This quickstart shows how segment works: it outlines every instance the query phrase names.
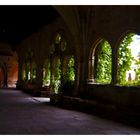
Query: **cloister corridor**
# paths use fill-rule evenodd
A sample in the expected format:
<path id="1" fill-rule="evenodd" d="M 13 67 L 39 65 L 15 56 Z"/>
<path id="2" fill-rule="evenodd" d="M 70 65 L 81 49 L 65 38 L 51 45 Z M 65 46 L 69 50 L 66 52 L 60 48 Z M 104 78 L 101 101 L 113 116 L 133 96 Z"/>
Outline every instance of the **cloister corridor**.
<path id="1" fill-rule="evenodd" d="M 93 135 L 97 134 L 99 135 L 120 134 L 118 135 L 125 134 L 140 134 L 140 130 L 135 128 L 123 125 L 119 123 L 104 119 L 93 115 L 71 110 L 68 110 L 52 106 L 48 103 L 46 103 L 50 100 L 41 100 L 40 98 L 34 97 L 31 96 L 19 90 L 11 89 L 0 89 L 0 134 L 25 134 L 29 135 L 36 134 L 52 135 L 53 134 L 58 135 L 56 134 L 69 135 L 71 134 L 76 135 L 84 135 L 90 134 Z"/>

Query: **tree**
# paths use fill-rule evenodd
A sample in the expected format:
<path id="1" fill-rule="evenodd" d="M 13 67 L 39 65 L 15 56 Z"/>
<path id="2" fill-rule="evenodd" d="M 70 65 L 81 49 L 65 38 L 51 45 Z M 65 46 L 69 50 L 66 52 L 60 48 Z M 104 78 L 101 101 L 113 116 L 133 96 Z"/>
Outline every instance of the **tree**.
<path id="1" fill-rule="evenodd" d="M 96 58 L 97 56 L 97 61 L 96 72 L 95 79 L 97 83 L 110 83 L 111 81 L 111 75 L 112 59 L 112 53 L 110 45 L 107 41 L 103 40 L 102 40 L 98 47 L 100 47 L 97 49 L 99 49 Z"/>
<path id="2" fill-rule="evenodd" d="M 131 64 L 133 60 L 132 53 L 131 54 L 131 49 L 129 47 L 130 43 L 134 40 L 132 38 L 135 34 L 133 33 L 131 33 L 126 36 L 125 37 L 119 47 L 118 54 L 118 64 L 117 79 L 117 83 L 123 85 L 127 84 L 126 83 L 126 72 L 130 70 L 131 68 Z"/>

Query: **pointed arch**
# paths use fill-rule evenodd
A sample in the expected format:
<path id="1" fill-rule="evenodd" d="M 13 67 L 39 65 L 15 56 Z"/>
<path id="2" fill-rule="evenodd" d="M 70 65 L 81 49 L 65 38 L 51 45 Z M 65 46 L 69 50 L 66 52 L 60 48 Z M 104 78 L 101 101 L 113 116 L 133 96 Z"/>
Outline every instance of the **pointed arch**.
<path id="1" fill-rule="evenodd" d="M 96 39 L 93 44 L 90 50 L 89 55 L 89 63 L 88 70 L 89 68 L 88 75 L 88 82 L 94 82 L 94 64 L 95 52 L 96 48 L 101 41 L 103 39 L 100 37 Z"/>
<path id="2" fill-rule="evenodd" d="M 96 40 L 93 45 L 90 52 L 89 67 L 89 79 L 90 77 L 89 81 L 92 82 L 103 83 L 107 83 L 107 84 L 111 82 L 112 76 L 111 77 L 112 69 L 112 49 L 109 43 L 105 39 L 101 38 L 100 38 Z"/>
<path id="3" fill-rule="evenodd" d="M 139 64 L 139 59 L 138 57 L 140 50 L 139 52 L 139 48 L 133 48 L 135 45 L 135 47 L 139 46 L 134 43 L 138 41 L 135 38 L 139 36 L 137 32 L 135 31 L 130 30 L 124 33 L 123 33 L 119 40 L 119 43 L 117 47 L 117 62 L 118 66 L 117 73 L 117 84 L 122 85 L 135 85 L 139 84 L 138 80 L 139 74 L 138 70 Z M 137 50 L 137 54 L 134 53 L 134 50 Z M 136 54 L 137 56 L 135 56 Z"/>

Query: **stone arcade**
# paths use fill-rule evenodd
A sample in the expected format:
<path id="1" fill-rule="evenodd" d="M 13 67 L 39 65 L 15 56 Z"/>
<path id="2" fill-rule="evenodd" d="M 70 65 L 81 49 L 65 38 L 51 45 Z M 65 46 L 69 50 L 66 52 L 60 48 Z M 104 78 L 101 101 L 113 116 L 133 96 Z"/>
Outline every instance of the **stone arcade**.
<path id="1" fill-rule="evenodd" d="M 1 39 L 0 48 L 0 87 L 15 87 L 28 93 L 34 96 L 45 96 L 50 97 L 52 104 L 64 107 L 83 111 L 101 113 L 121 112 L 134 116 L 138 115 L 140 108 L 140 86 L 119 85 L 117 80 L 118 64 L 118 50 L 121 42 L 127 34 L 132 33 L 139 34 L 140 30 L 140 6 L 92 6 L 46 6 L 46 10 L 44 10 L 42 14 L 39 10 L 36 17 L 31 26 L 38 28 L 36 30 L 32 31 L 16 42 L 12 43 L 7 39 Z M 96 68 L 96 59 L 98 45 L 102 40 L 106 40 L 110 44 L 111 52 L 111 81 L 108 83 L 97 83 L 95 78 Z M 55 13 L 52 19 L 41 25 L 41 27 L 33 26 L 42 22 L 44 18 L 48 19 L 48 15 L 53 11 Z M 23 23 L 21 23 L 20 31 L 23 26 L 27 26 L 26 24 L 32 20 L 32 17 L 28 17 L 26 21 L 27 12 L 26 11 Z M 1 32 L 1 36 L 6 34 L 7 30 Z M 52 7 L 50 11 L 46 11 L 48 7 Z M 45 17 L 45 12 L 49 13 Z M 43 14 L 43 18 L 38 17 Z M 18 25 L 18 20 L 14 21 Z M 5 28 L 1 25 L 0 23 L 0 28 Z M 17 18 L 15 14 L 15 19 Z M 24 9 L 23 5 L 22 9 Z"/>

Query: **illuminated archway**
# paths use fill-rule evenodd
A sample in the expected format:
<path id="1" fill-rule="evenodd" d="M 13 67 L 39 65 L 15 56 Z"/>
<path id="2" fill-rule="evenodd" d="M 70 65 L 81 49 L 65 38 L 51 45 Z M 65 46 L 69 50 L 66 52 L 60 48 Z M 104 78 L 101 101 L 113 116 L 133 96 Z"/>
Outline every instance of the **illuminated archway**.
<path id="1" fill-rule="evenodd" d="M 92 49 L 92 53 L 89 63 L 89 73 L 90 71 L 89 75 L 89 79 L 93 80 L 91 81 L 95 83 L 109 84 L 111 81 L 112 77 L 111 72 L 112 74 L 112 49 L 109 43 L 104 39 L 99 39 L 96 43 L 93 50 Z"/>
<path id="2" fill-rule="evenodd" d="M 140 35 L 137 34 L 133 32 L 129 32 L 131 33 L 127 33 L 121 42 L 118 49 L 118 62 L 117 79 L 117 83 L 121 85 L 140 85 Z"/>
<path id="3" fill-rule="evenodd" d="M 62 89 L 62 92 L 65 92 L 65 94 L 72 94 L 73 89 L 74 91 L 75 76 L 75 60 L 73 55 L 68 56 L 70 57 L 65 58 L 64 63 L 64 81 Z"/>

